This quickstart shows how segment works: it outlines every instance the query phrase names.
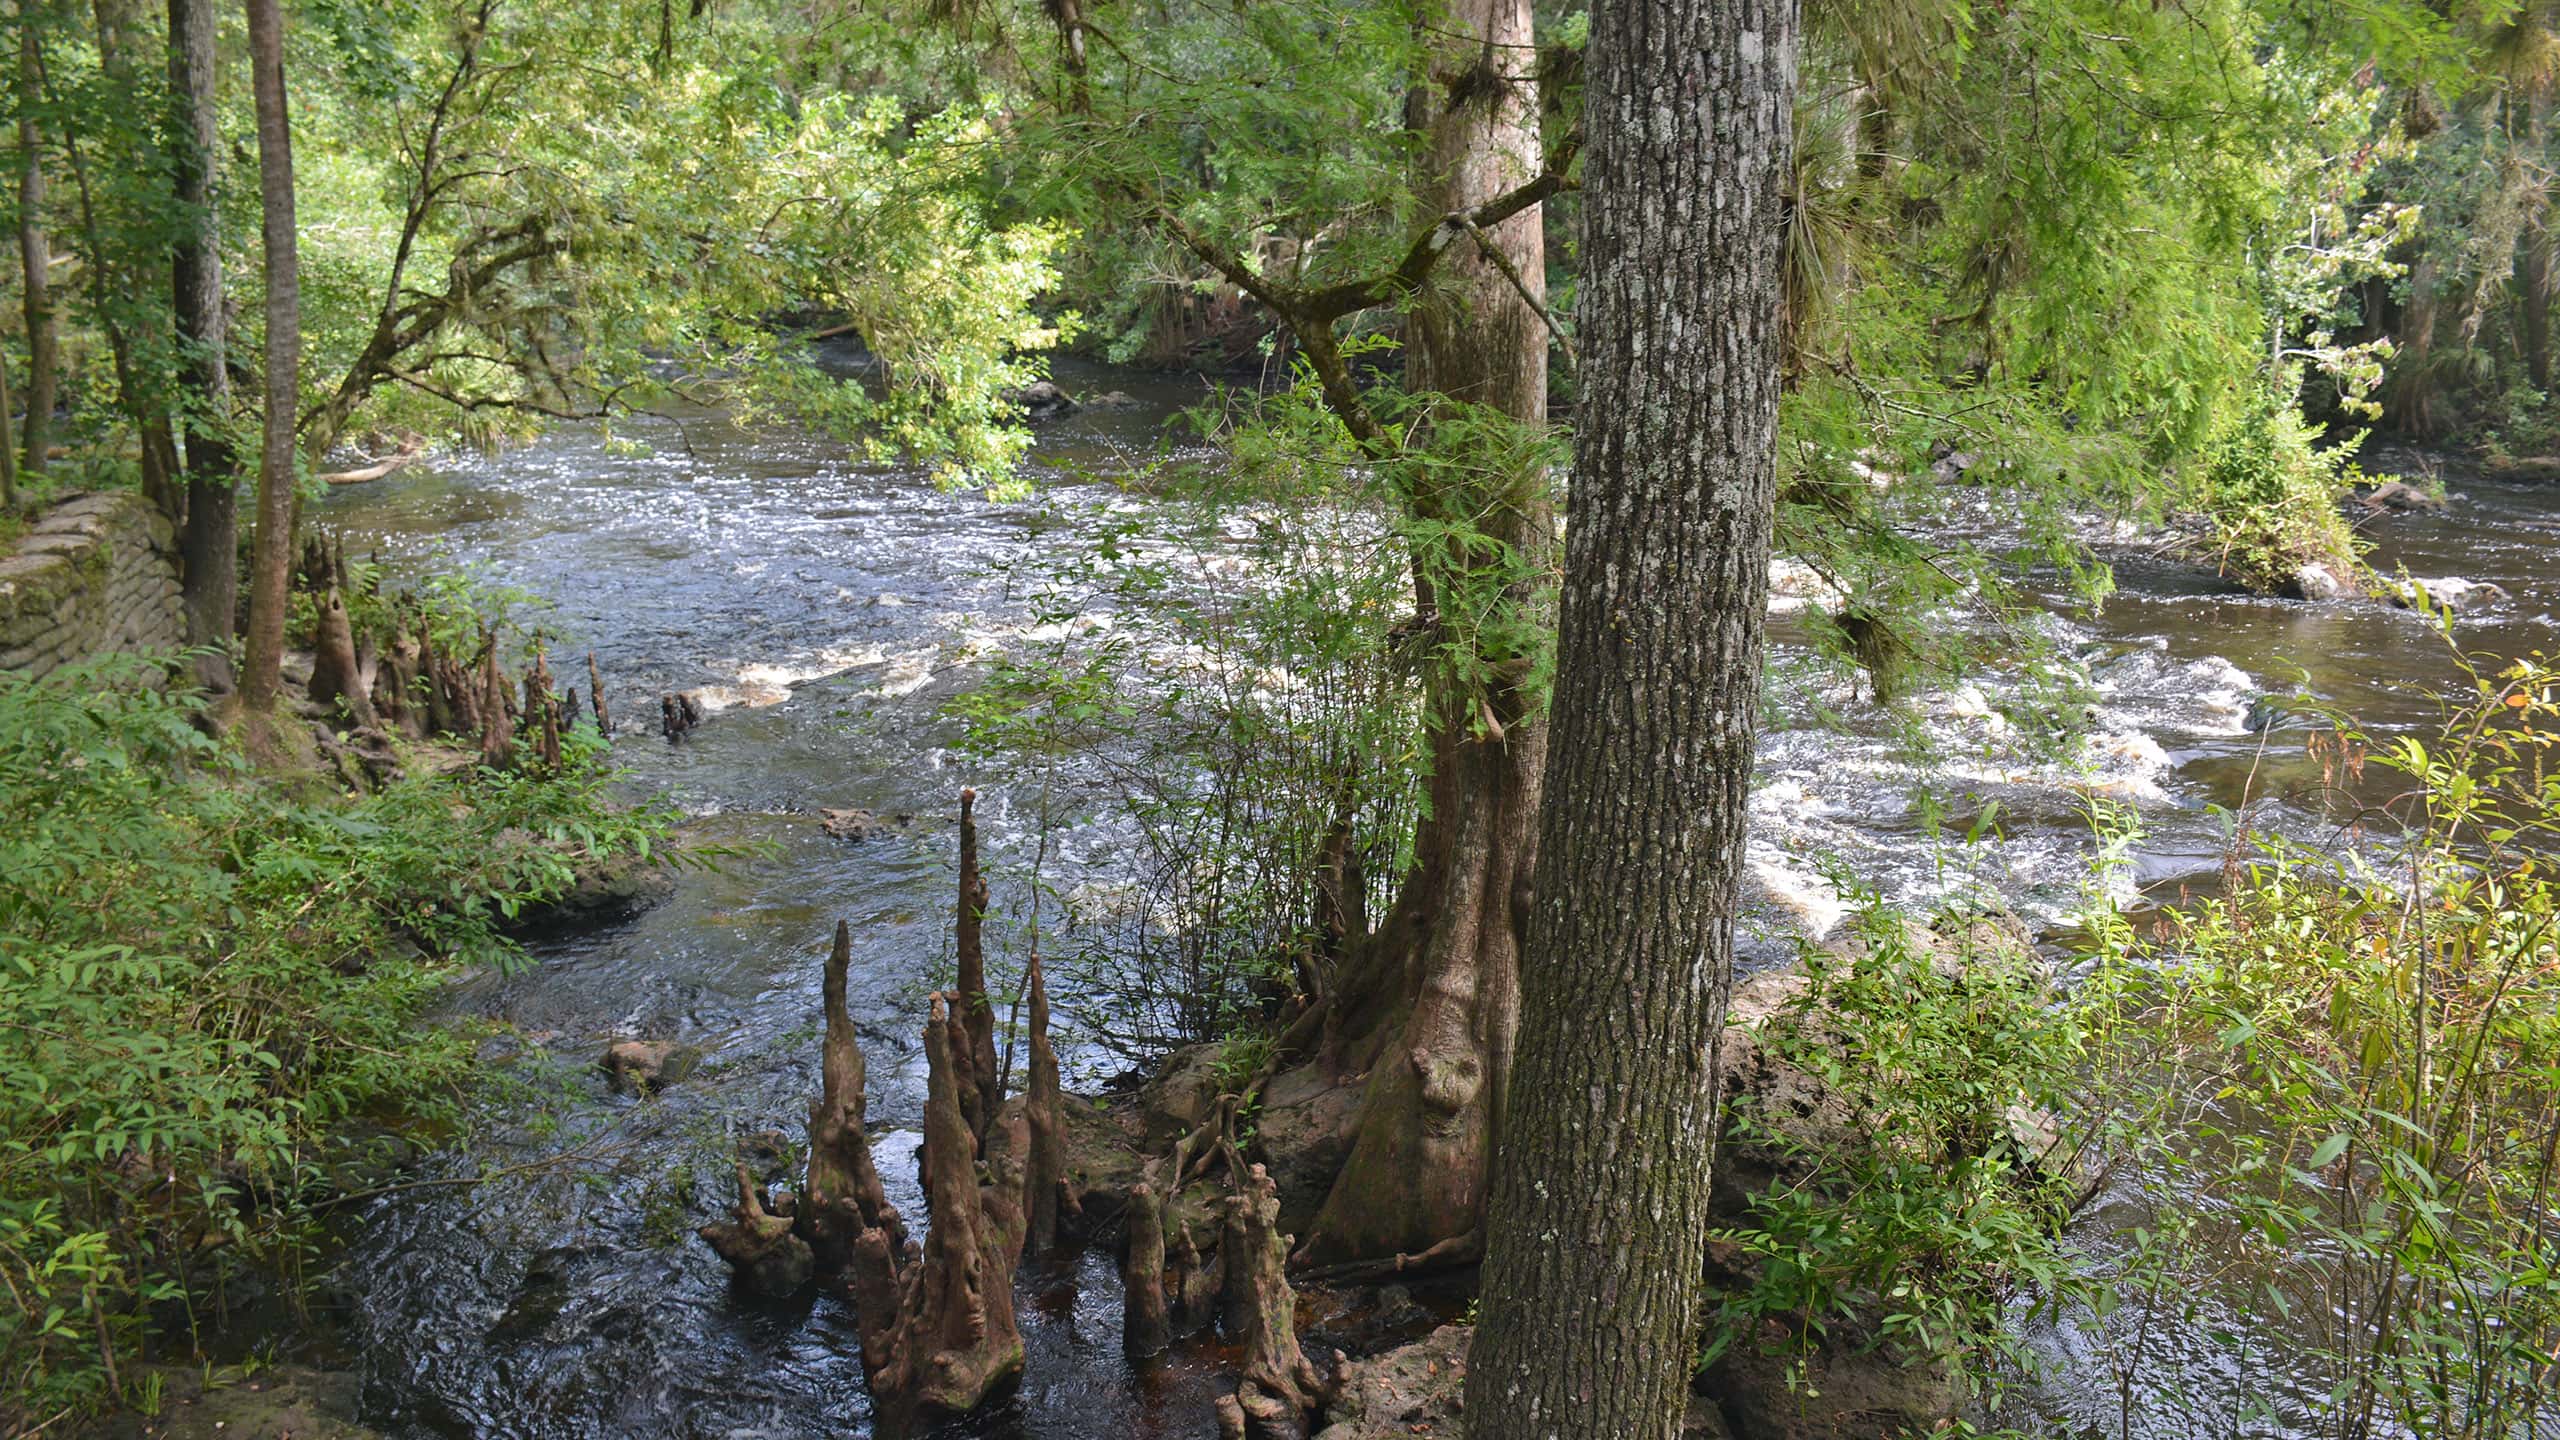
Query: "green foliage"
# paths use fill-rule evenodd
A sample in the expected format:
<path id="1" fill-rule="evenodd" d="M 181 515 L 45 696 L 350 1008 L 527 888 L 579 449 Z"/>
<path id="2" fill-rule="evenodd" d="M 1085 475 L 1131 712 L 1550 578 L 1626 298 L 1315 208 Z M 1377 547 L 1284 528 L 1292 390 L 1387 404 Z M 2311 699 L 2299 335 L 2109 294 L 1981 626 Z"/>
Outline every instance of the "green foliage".
<path id="1" fill-rule="evenodd" d="M 41 680 L 0 676 L 0 993 L 0 1062 L 15 1079 L 0 1104 L 0 1373 L 23 1418 L 99 1402 L 113 1369 L 155 1325 L 198 1322 L 229 1271 L 286 1260 L 306 1237 L 330 1174 L 353 1158 L 338 1136 L 356 1118 L 442 1119 L 467 1081 L 468 1038 L 415 1020 L 456 966 L 513 963 L 507 920 L 569 889 L 579 866 L 616 855 L 648 856 L 664 831 L 663 816 L 613 807 L 591 754 L 553 778 L 481 772 L 402 779 L 364 800 L 304 806 L 252 781 L 234 754 L 200 730 L 200 701 L 153 687 L 148 665 L 121 660 L 59 670 Z"/>
<path id="2" fill-rule="evenodd" d="M 2436 740 L 2374 745 L 2348 732 L 2320 739 L 2333 759 L 2385 768 L 2406 786 L 2394 815 L 2407 826 L 2382 868 L 2244 834 L 2230 894 L 2179 914 L 2146 939 L 2120 923 L 2102 929 L 2090 1003 L 2113 1014 L 2097 1056 L 2129 1167 L 2153 1223 L 2126 1237 L 2117 1293 L 2101 1297 L 2129 1406 L 2174 1406 L 2139 1365 L 2143 1336 L 2156 1325 L 2189 1323 L 2207 1300 L 2264 1317 L 2268 1335 L 2220 1335 L 2247 1369 L 2276 1381 L 2252 1389 L 2263 1405 L 2281 1390 L 2324 1397 L 2318 1433 L 2353 1440 L 2394 1434 L 2498 1438 L 2549 1428 L 2549 1359 L 2560 1339 L 2560 1280 L 2549 1263 L 2555 1143 L 2560 1131 L 2560 897 L 2548 856 L 2560 826 L 2560 782 L 2547 761 L 2560 726 L 2560 675 L 2537 657 L 2485 678 Z"/>
<path id="3" fill-rule="evenodd" d="M 1748 1219 L 1718 1237 L 1737 1248 L 1754 1277 L 1748 1287 L 1726 1293 L 1708 1330 L 1716 1349 L 1775 1331 L 1801 1352 L 1866 1336 L 1906 1361 L 1972 1357 L 2002 1344 L 2001 1306 L 2013 1291 L 2067 1288 L 2077 1283 L 2058 1231 L 2072 1197 L 2067 1154 L 2049 1154 L 2035 1117 L 2061 1114 L 2086 1040 L 2074 1012 L 2054 1004 L 2033 956 L 2005 940 L 1980 939 L 1980 923 L 1949 914 L 1944 945 L 1867 895 L 1845 954 L 1805 948 L 1804 981 L 1759 1028 L 1754 1041 L 1769 1061 L 1807 1076 L 1832 1101 L 1811 1118 L 1793 1113 L 1785 1095 L 1737 1097 L 1727 1121 L 1727 1143 L 1781 1156 L 1778 1181 L 1753 1198 Z"/>
<path id="4" fill-rule="evenodd" d="M 1270 470 L 1247 468 L 1163 476 L 1168 486 L 1194 485 L 1191 518 L 1168 533 L 1107 529 L 1094 552 L 1057 556 L 1012 579 L 1035 604 L 1029 632 L 997 660 L 985 684 L 954 701 L 971 752 L 1033 765 L 1064 813 L 1131 840 L 1128 884 L 1065 894 L 1070 923 L 1043 950 L 1074 983 L 1058 986 L 1061 1009 L 1089 1039 L 1137 1060 L 1252 1025 L 1279 995 L 1330 975 L 1348 926 L 1362 929 L 1406 868 L 1420 800 L 1417 687 L 1394 630 L 1409 582 L 1405 549 L 1386 515 L 1276 491 Z"/>
<path id="5" fill-rule="evenodd" d="M 2323 564 L 2342 581 L 2351 583 L 2358 572 L 2356 541 L 2340 510 L 2340 500 L 2360 476 L 2350 461 L 2363 435 L 2324 449 L 2319 446 L 2320 427 L 2305 422 L 2291 404 L 2255 391 L 2219 419 L 2202 455 L 2202 498 L 2213 528 L 2217 557 L 2224 570 L 2261 594 L 2284 591 L 2306 564 Z"/>

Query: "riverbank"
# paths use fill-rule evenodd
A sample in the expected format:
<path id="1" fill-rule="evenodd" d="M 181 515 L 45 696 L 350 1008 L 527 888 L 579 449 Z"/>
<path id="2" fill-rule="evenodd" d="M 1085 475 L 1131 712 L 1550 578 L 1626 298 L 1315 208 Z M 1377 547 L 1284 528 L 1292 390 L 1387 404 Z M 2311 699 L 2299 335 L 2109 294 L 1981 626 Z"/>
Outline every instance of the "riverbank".
<path id="1" fill-rule="evenodd" d="M 602 1430 L 842 1434 L 867 1424 L 853 1321 L 836 1303 L 742 1303 L 689 1229 L 723 1212 L 738 1138 L 799 1133 L 818 1080 L 812 1037 L 825 935 L 843 917 L 858 937 L 848 999 L 871 1057 L 872 1112 L 895 1202 L 921 1214 L 908 1157 L 923 1117 L 922 996 L 949 979 L 954 796 L 978 783 L 997 904 L 988 940 L 999 985 L 1020 974 L 1035 873 L 1051 938 L 1067 936 L 1060 903 L 1105 916 L 1143 852 L 1143 836 L 1101 814 L 1113 771 L 979 755 L 947 702 L 981 685 L 997 657 L 1087 656 L 1118 636 L 1147 658 L 1149 634 L 1095 582 L 1067 590 L 1034 582 L 1142 539 L 1212 593 L 1254 573 L 1256 522 L 1109 485 L 1054 480 L 1031 502 L 949 494 L 913 473 L 848 465 L 833 446 L 786 432 L 748 434 L 711 416 L 630 422 L 618 447 L 573 429 L 495 458 L 455 457 L 323 502 L 315 518 L 379 542 L 394 574 L 442 573 L 462 565 L 552 602 L 545 622 L 600 654 L 617 715 L 646 712 L 660 692 L 700 688 L 723 704 L 682 742 L 629 745 L 635 782 L 685 809 L 694 833 L 754 851 L 631 920 L 538 942 L 539 968 L 457 987 L 450 1012 L 508 1026 L 533 1079 L 487 1113 L 471 1150 L 432 1157 L 426 1175 L 456 1177 L 574 1152 L 598 1157 L 589 1183 L 543 1172 L 470 1198 L 428 1190 L 369 1207 L 356 1258 L 367 1412 L 425 1432 L 569 1436 Z M 1761 901 L 1745 922 L 1750 965 L 1780 963 L 1804 936 L 1832 935 L 1854 910 L 1828 866 L 1913 909 L 1988 894 L 2046 928 L 2081 905 L 2091 852 L 2089 797 L 2111 796 L 2142 821 L 2111 893 L 2129 903 L 2218 886 L 2231 809 L 2269 830 L 2325 843 L 2341 822 L 2297 720 L 2252 728 L 2258 701 L 2302 693 L 2343 706 L 2386 735 L 2433 724 L 2428 690 L 2456 679 L 2443 638 L 2423 617 L 2385 607 L 2261 599 L 2101 529 L 2120 587 L 2096 615 L 2041 578 L 2050 665 L 1988 670 L 1879 713 L 1780 616 L 1750 858 Z M 1204 1434 L 1224 1367 L 1192 1356 L 1138 1372 L 1120 1358 L 1117 1258 L 1091 1255 L 1025 1284 L 1021 1309 L 1031 1385 L 978 1429 L 1048 1437 Z M 2452 510 L 2377 519 L 2378 566 L 2497 581 L 2511 599 L 2454 623 L 2468 649 L 2545 645 L 2555 598 L 2542 557 L 2560 532 L 2546 493 L 2454 472 Z M 1069 475 L 1142 473 L 1157 462 L 1157 422 L 1192 392 L 1149 376 L 1083 381 L 1131 392 L 1145 408 L 1074 415 L 1042 432 L 1037 454 Z M 611 1095 L 593 1059 L 615 1038 L 674 1040 L 703 1050 L 704 1069 L 651 1101 Z M 1997 541 L 2003 519 L 1987 494 L 1954 490 L 1948 537 Z M 851 843 L 824 833 L 828 808 L 922 817 L 913 827 Z M 1100 1091 L 1127 1062 L 1072 1039 L 1061 1047 L 1071 1089 Z M 2223 1362 L 2200 1343 L 2169 1349 L 2206 1376 Z M 2080 716 L 2067 748 L 2040 729 L 2063 711 Z"/>

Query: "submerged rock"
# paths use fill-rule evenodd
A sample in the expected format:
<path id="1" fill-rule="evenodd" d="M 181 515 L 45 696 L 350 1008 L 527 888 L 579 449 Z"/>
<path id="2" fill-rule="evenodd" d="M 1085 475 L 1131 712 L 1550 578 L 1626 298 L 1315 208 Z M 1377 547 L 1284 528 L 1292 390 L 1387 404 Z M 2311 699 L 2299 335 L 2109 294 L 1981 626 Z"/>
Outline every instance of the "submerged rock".
<path id="1" fill-rule="evenodd" d="M 1073 413 L 1079 408 L 1077 402 L 1060 387 L 1044 379 L 1015 392 L 1011 398 L 1029 419 L 1036 421 L 1054 418 Z"/>
<path id="2" fill-rule="evenodd" d="M 2428 608 L 2458 614 L 2473 613 L 2508 600 L 2509 592 L 2492 582 L 2474 581 L 2457 577 L 2412 578 L 2395 584 L 2389 595 L 2395 608 L 2416 609 L 2422 597 Z"/>
<path id="3" fill-rule="evenodd" d="M 598 1062 L 616 1093 L 653 1095 L 690 1077 L 701 1063 L 702 1052 L 695 1047 L 670 1040 L 653 1041 L 630 1039 L 610 1043 Z"/>
<path id="4" fill-rule="evenodd" d="M 235 1379 L 236 1372 L 218 1371 L 210 1381 L 202 1367 L 182 1364 L 153 1367 L 151 1373 L 161 1384 L 160 1408 L 155 1416 L 120 1415 L 102 1424 L 96 1432 L 113 1440 L 317 1440 L 381 1440 L 376 1432 L 357 1423 L 360 1385 L 356 1375 L 287 1364 Z"/>

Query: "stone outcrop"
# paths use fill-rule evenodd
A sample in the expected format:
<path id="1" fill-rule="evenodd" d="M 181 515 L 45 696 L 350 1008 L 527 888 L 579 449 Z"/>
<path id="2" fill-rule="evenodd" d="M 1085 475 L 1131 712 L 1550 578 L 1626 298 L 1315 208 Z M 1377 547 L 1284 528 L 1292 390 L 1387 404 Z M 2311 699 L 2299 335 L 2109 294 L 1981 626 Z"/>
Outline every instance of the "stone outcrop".
<path id="1" fill-rule="evenodd" d="M 40 676 L 60 666 L 104 654 L 175 651 L 185 640 L 174 542 L 168 521 L 136 492 L 111 492 L 73 496 L 46 511 L 0 561 L 0 668 Z"/>

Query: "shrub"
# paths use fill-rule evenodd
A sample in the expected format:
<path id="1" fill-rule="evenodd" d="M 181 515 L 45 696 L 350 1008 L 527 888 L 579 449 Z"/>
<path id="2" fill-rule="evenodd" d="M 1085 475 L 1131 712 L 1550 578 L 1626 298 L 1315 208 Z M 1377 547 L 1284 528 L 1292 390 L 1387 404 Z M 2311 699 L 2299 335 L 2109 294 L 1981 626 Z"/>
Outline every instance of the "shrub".
<path id="1" fill-rule="evenodd" d="M 188 1320 L 230 1273 L 290 1256 L 310 1236 L 311 1203 L 346 1150 L 335 1137 L 350 1118 L 433 1118 L 449 1110 L 467 1075 L 465 1038 L 416 1020 L 453 966 L 515 960 L 502 926 L 520 907 L 565 893 L 581 862 L 651 848 L 664 819 L 613 808 L 591 749 L 559 775 L 537 778 L 484 771 L 406 778 L 365 799 L 306 804 L 254 783 L 233 752 L 199 727 L 200 700 L 155 687 L 147 664 L 122 659 L 60 670 L 40 680 L 0 674 L 0 999 L 0 1233 L 0 1394 L 34 1420 L 108 1399 L 119 1365 L 156 1321 Z"/>
<path id="2" fill-rule="evenodd" d="M 2560 1352 L 2560 1271 L 2552 1264 L 2560 1116 L 2560 897 L 2549 857 L 2560 828 L 2560 776 L 2549 764 L 2560 721 L 2560 675 L 2537 658 L 2481 680 L 2435 741 L 2375 744 L 2351 733 L 2318 738 L 2324 755 L 2394 772 L 2403 780 L 2380 864 L 2241 833 L 2229 893 L 2169 918 L 2157 937 L 2106 930 L 2091 998 L 2119 1015 L 2101 1052 L 2124 1154 L 2151 1223 L 2124 1237 L 2105 1351 L 2119 1369 L 2127 1422 L 2139 1408 L 2175 1417 L 2195 1402 L 2140 1367 L 2150 1326 L 2187 1323 L 2206 1302 L 2265 1318 L 2259 1327 L 2194 1327 L 2230 1347 L 2247 1385 L 2234 1423 L 2270 1419 L 2341 1440 L 2387 1435 L 2491 1437 L 2548 1432 L 2554 1420 L 2552 1355 Z M 2284 1395 L 2313 1413 L 2275 1415 Z"/>
<path id="3" fill-rule="evenodd" d="M 2319 563 L 2350 584 L 2358 571 L 2354 538 L 2339 509 L 2339 499 L 2357 476 L 2350 461 L 2362 436 L 2324 450 L 2317 446 L 2321 428 L 2304 421 L 2294 405 L 2266 395 L 2253 395 L 2220 415 L 2203 449 L 2204 499 L 2219 560 L 2225 571 L 2259 594 L 2277 593 L 2294 584 L 2302 566 Z"/>

